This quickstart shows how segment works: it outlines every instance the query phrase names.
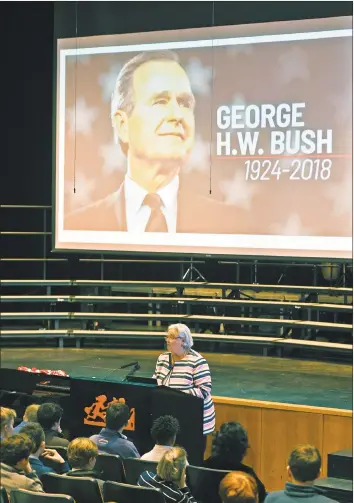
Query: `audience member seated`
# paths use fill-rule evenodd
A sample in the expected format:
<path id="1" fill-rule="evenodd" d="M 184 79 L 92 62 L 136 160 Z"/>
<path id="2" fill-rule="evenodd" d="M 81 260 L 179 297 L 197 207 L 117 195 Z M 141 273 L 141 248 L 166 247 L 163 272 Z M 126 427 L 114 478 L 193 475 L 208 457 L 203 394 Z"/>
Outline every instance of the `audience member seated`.
<path id="1" fill-rule="evenodd" d="M 325 497 L 322 493 L 321 489 L 314 486 L 314 481 L 320 476 L 321 470 L 321 456 L 317 448 L 311 445 L 300 445 L 295 447 L 289 456 L 287 470 L 288 476 L 291 481 L 285 484 L 285 490 L 273 492 L 267 494 L 266 503 L 295 503 L 306 500 L 307 503 L 329 503 L 335 500 Z"/>
<path id="2" fill-rule="evenodd" d="M 41 404 L 37 412 L 37 421 L 42 427 L 44 431 L 45 435 L 45 442 L 47 446 L 53 447 L 58 446 L 63 447 L 67 447 L 69 443 L 68 439 L 63 438 L 62 431 L 60 425 L 61 419 L 63 415 L 63 409 L 56 403 L 49 402 Z"/>
<path id="3" fill-rule="evenodd" d="M 122 432 L 127 424 L 130 416 L 130 412 L 128 407 L 125 403 L 115 402 L 108 406 L 106 413 L 106 427 L 101 429 L 100 433 L 92 436 L 89 438 L 98 446 L 98 450 L 106 453 L 119 455 L 122 459 L 129 457 L 139 458 L 140 455 L 135 446 Z"/>
<path id="4" fill-rule="evenodd" d="M 1 439 L 1 440 L 7 438 L 11 435 L 13 434 L 14 421 L 16 417 L 16 413 L 15 410 L 3 407 L 1 407 L 0 411 Z"/>
<path id="5" fill-rule="evenodd" d="M 32 468 L 40 478 L 45 473 L 64 473 L 69 471 L 70 469 L 69 465 L 55 449 L 46 448 L 44 431 L 43 430 L 39 423 L 29 422 L 23 426 L 21 433 L 27 435 L 32 440 L 33 444 L 32 452 L 29 458 L 30 464 Z M 55 469 L 44 464 L 39 456 L 50 459 L 55 467 Z"/>
<path id="6" fill-rule="evenodd" d="M 237 422 L 227 422 L 222 424 L 219 431 L 214 434 L 212 445 L 212 453 L 210 457 L 204 461 L 204 467 L 221 470 L 239 471 L 247 473 L 253 477 L 256 481 L 258 489 L 259 502 L 262 503 L 266 496 L 266 491 L 264 486 L 252 468 L 242 463 L 244 457 L 249 446 L 247 432 L 243 426 Z"/>
<path id="7" fill-rule="evenodd" d="M 160 461 L 164 453 L 170 449 L 175 444 L 176 438 L 180 428 L 179 423 L 177 419 L 169 415 L 165 415 L 158 418 L 154 421 L 151 430 L 151 436 L 155 444 L 153 449 L 142 456 L 141 459 L 149 461 Z"/>
<path id="8" fill-rule="evenodd" d="M 90 439 L 83 437 L 78 437 L 69 443 L 67 454 L 69 463 L 72 469 L 66 474 L 70 476 L 83 477 L 100 478 L 100 473 L 94 470 L 98 453 L 97 445 Z"/>
<path id="9" fill-rule="evenodd" d="M 15 434 L 5 439 L 1 442 L 0 454 L 1 466 L 1 486 L 4 486 L 9 495 L 12 489 L 25 489 L 37 492 L 44 492 L 42 485 L 36 473 L 32 470 L 29 459 L 33 446 L 32 440 L 28 436 L 21 434 Z"/>
<path id="10" fill-rule="evenodd" d="M 186 484 L 186 477 L 187 455 L 185 450 L 180 447 L 173 447 L 166 451 L 157 465 L 157 474 L 147 471 L 143 472 L 138 479 L 138 484 L 139 486 L 156 488 L 161 490 L 169 503 L 175 502 L 182 503 L 196 503 L 196 500 L 195 500 Z"/>
<path id="11" fill-rule="evenodd" d="M 255 479 L 250 475 L 246 473 L 238 471 L 231 472 L 224 477 L 219 486 L 219 495 L 222 503 L 258 503 L 258 488 Z"/>
<path id="12" fill-rule="evenodd" d="M 30 404 L 26 409 L 23 418 L 22 422 L 17 425 L 12 432 L 16 433 L 20 433 L 21 429 L 25 425 L 29 422 L 37 422 L 37 412 L 40 406 L 39 404 Z"/>

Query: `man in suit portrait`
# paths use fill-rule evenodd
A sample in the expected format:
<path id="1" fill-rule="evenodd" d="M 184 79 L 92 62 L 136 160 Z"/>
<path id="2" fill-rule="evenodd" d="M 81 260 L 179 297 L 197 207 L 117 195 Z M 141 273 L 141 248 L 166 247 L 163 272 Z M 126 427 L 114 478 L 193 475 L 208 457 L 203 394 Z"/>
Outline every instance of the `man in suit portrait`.
<path id="1" fill-rule="evenodd" d="M 103 199 L 73 212 L 66 217 L 64 225 L 65 229 L 82 230 L 142 232 L 221 233 L 233 232 L 234 223 L 227 206 L 215 200 L 208 194 L 202 195 L 197 193 L 182 170 L 195 143 L 195 100 L 187 74 L 179 63 L 178 55 L 171 51 L 151 51 L 136 55 L 124 65 L 117 78 L 111 102 L 111 117 L 115 140 L 119 144 L 126 158 L 126 173 L 122 184 Z"/>

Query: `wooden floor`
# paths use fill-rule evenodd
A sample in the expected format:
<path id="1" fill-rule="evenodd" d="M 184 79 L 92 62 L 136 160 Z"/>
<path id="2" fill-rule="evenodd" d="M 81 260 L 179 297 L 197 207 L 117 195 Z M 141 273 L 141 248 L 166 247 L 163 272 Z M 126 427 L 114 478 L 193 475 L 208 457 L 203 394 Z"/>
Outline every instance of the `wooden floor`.
<path id="1" fill-rule="evenodd" d="M 229 397 L 345 409 L 352 410 L 352 366 L 347 364 L 271 357 L 254 356 L 239 354 L 203 353 L 209 363 L 213 380 L 213 396 Z M 156 360 L 161 351 L 154 349 L 111 349 L 88 348 L 79 349 L 69 348 L 6 348 L 1 350 L 1 366 L 5 368 L 15 368 L 20 365 L 45 369 L 61 369 L 72 375 L 102 377 L 130 362 L 139 361 L 141 369 L 137 375 L 151 376 L 155 367 Z M 118 370 L 115 374 L 124 376 L 128 370 Z"/>

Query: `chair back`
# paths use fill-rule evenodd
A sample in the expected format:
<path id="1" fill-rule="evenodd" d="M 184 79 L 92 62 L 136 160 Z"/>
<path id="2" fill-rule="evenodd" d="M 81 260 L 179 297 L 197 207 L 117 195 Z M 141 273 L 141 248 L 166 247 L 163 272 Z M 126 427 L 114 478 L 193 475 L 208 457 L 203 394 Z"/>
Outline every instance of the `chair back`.
<path id="1" fill-rule="evenodd" d="M 125 482 L 125 478 L 123 465 L 122 458 L 118 455 L 114 455 L 106 453 L 99 453 L 96 459 L 94 470 L 100 473 L 100 478 L 105 481 L 107 480 L 119 482 Z"/>
<path id="2" fill-rule="evenodd" d="M 22 489 L 11 490 L 11 503 L 75 503 L 74 499 L 71 496 L 63 494 L 52 494 L 40 493 L 26 490 Z"/>
<path id="3" fill-rule="evenodd" d="M 158 489 L 141 487 L 133 485 L 106 481 L 103 487 L 104 501 L 108 502 L 131 503 L 165 503 L 165 498 L 162 492 Z"/>
<path id="4" fill-rule="evenodd" d="M 4 487 L 0 487 L 0 503 L 9 503 L 9 500 L 6 489 Z"/>
<path id="5" fill-rule="evenodd" d="M 200 503 L 222 503 L 218 493 L 221 480 L 224 478 L 229 471 L 217 470 L 201 467 L 190 465 L 188 465 L 186 470 L 187 478 L 187 485 L 196 500 Z"/>
<path id="6" fill-rule="evenodd" d="M 42 475 L 41 479 L 45 491 L 49 493 L 64 494 L 70 495 L 74 499 L 76 503 L 103 503 L 102 497 L 98 482 L 96 479 L 85 477 L 73 477 L 65 475 L 61 475 L 50 473 Z"/>
<path id="7" fill-rule="evenodd" d="M 125 480 L 127 484 L 131 484 L 136 485 L 140 475 L 146 470 L 155 473 L 157 468 L 158 462 L 142 460 L 138 458 L 125 458 L 123 461 L 125 476 Z"/>

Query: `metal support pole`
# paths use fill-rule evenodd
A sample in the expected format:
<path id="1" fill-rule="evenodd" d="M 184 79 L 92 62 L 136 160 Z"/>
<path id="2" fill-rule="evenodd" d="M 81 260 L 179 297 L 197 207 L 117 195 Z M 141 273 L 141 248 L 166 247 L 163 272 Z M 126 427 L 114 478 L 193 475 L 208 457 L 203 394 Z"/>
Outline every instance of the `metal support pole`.
<path id="1" fill-rule="evenodd" d="M 47 268 L 46 263 L 46 236 L 47 238 L 46 231 L 46 208 L 44 208 L 43 219 L 43 232 L 44 230 L 43 239 L 43 278 L 45 281 L 47 273 L 46 268 Z"/>

